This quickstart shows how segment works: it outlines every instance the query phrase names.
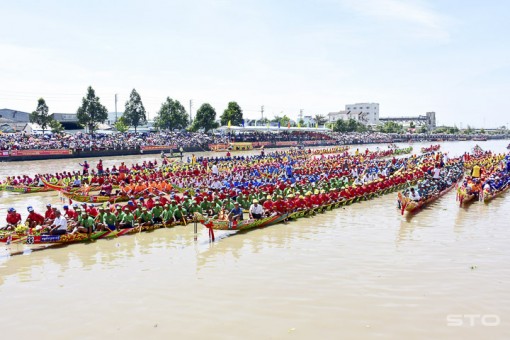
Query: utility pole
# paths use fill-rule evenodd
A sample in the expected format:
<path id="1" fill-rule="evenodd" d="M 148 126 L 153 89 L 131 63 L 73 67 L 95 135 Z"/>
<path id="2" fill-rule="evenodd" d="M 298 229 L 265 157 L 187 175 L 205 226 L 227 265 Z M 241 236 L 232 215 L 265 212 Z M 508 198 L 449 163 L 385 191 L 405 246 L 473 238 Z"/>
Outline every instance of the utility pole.
<path id="1" fill-rule="evenodd" d="M 190 117 L 190 124 L 192 124 L 192 105 L 193 101 L 191 98 L 190 103 L 190 113 L 189 111 Z"/>
<path id="2" fill-rule="evenodd" d="M 115 121 L 116 123 L 118 119 L 117 114 L 117 94 L 115 94 Z"/>
<path id="3" fill-rule="evenodd" d="M 299 120 L 302 120 L 303 118 L 303 109 L 300 109 Z"/>
<path id="4" fill-rule="evenodd" d="M 264 111 L 264 107 L 262 104 L 261 109 L 261 120 L 263 120 L 264 116 L 263 117 Z"/>

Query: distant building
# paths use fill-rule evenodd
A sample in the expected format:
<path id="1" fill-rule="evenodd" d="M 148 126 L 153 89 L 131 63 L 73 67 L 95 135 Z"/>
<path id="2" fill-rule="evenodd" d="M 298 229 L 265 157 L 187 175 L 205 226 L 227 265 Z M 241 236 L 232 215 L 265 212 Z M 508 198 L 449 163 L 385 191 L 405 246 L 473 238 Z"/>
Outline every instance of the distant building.
<path id="1" fill-rule="evenodd" d="M 31 135 L 32 134 L 43 134 L 43 130 L 42 129 L 38 124 L 32 123 L 27 123 L 23 129 L 22 131 L 27 134 Z M 47 127 L 44 132 L 44 133 L 49 134 L 51 134 L 51 129 L 48 127 Z"/>
<path id="2" fill-rule="evenodd" d="M 328 122 L 333 123 L 340 119 L 344 120 L 353 119 L 363 124 L 368 125 L 375 125 L 379 124 L 379 103 L 357 103 L 355 104 L 349 104 L 345 105 L 345 109 L 337 112 L 332 112 L 328 113 Z"/>
<path id="3" fill-rule="evenodd" d="M 341 110 L 342 111 L 334 112 L 329 112 L 327 116 L 328 116 L 328 122 L 330 123 L 334 123 L 338 120 L 348 120 L 349 118 L 347 115 L 346 117 L 347 111 Z"/>
<path id="4" fill-rule="evenodd" d="M 71 129 L 69 130 L 78 129 L 82 129 L 78 122 L 77 114 L 75 113 L 53 113 L 51 115 L 54 120 L 59 121 L 66 130 Z"/>
<path id="5" fill-rule="evenodd" d="M 0 118 L 4 118 L 15 122 L 24 123 L 28 123 L 30 119 L 30 117 L 29 119 L 30 113 L 15 110 L 9 109 L 0 109 Z"/>
<path id="6" fill-rule="evenodd" d="M 30 114 L 26 112 L 9 109 L 0 109 L 0 125 L 1 123 L 0 131 L 7 132 L 12 132 L 21 131 L 28 122 L 29 124 L 29 118 Z"/>
<path id="7" fill-rule="evenodd" d="M 409 126 L 412 122 L 416 126 L 421 126 L 425 125 L 429 130 L 436 128 L 436 112 L 426 112 L 426 115 L 420 115 L 414 116 L 408 115 L 395 117 L 380 117 L 379 120 L 382 124 L 388 122 L 394 122 L 399 124 L 403 124 Z"/>
<path id="8" fill-rule="evenodd" d="M 109 112 L 108 114 L 108 118 L 106 122 L 105 123 L 112 125 L 114 125 L 117 121 L 117 120 L 121 118 L 123 114 L 123 112 Z"/>
<path id="9" fill-rule="evenodd" d="M 0 132 L 5 133 L 12 133 L 16 132 L 16 123 L 10 119 L 0 118 Z"/>
<path id="10" fill-rule="evenodd" d="M 313 127 L 311 126 L 315 126 L 315 122 L 314 118 L 310 115 L 308 116 L 303 116 L 303 118 L 304 126 L 309 127 L 307 126 Z"/>

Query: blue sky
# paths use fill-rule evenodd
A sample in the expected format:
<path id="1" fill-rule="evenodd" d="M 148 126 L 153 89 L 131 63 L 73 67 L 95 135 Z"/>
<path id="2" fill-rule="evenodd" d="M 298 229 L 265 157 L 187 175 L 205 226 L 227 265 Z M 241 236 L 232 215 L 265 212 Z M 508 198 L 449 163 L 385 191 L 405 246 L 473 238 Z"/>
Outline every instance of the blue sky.
<path id="1" fill-rule="evenodd" d="M 299 1 L 196 1 L 22 1 L 0 2 L 0 108 L 10 108 L 32 112 L 35 108 L 38 97 L 45 97 L 51 112 L 76 112 L 88 85 L 92 85 L 110 111 L 114 111 L 114 94 L 118 92 L 120 112 L 132 88 L 136 88 L 152 118 L 167 95 L 178 100 L 188 108 L 192 98 L 195 111 L 201 103 L 210 102 L 220 115 L 229 101 L 235 100 L 241 105 L 247 117 L 260 118 L 260 106 L 264 104 L 266 117 L 283 113 L 295 118 L 301 108 L 307 115 L 342 110 L 345 104 L 360 102 L 379 102 L 382 116 L 416 115 L 436 110 L 439 123 L 491 127 L 510 124 L 510 117 L 506 99 L 510 91 L 509 2 L 499 1 L 337 0 Z"/>

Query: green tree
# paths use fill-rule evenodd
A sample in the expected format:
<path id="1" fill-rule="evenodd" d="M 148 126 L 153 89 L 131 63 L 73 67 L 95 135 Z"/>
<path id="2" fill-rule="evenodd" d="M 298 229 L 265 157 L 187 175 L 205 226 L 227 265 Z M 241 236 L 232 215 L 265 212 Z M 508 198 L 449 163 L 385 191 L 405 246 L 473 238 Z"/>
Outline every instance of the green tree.
<path id="1" fill-rule="evenodd" d="M 117 131 L 123 133 L 127 132 L 129 128 L 129 126 L 125 123 L 124 118 L 125 117 L 120 117 L 117 121 L 114 126 Z"/>
<path id="2" fill-rule="evenodd" d="M 195 117 L 194 121 L 191 128 L 194 132 L 200 129 L 204 129 L 206 133 L 210 130 L 218 128 L 219 124 L 216 121 L 216 112 L 214 108 L 208 103 L 203 103 L 197 111 Z"/>
<path id="3" fill-rule="evenodd" d="M 146 124 L 147 121 L 146 116 L 146 112 L 144 107 L 140 96 L 137 91 L 133 89 L 130 95 L 129 99 L 125 104 L 125 110 L 123 114 L 124 122 L 127 126 L 133 126 L 136 134 L 137 127 L 141 125 Z"/>
<path id="4" fill-rule="evenodd" d="M 271 122 L 280 122 L 282 118 L 281 116 L 275 115 L 273 118 L 272 120 L 271 118 Z"/>
<path id="5" fill-rule="evenodd" d="M 386 122 L 378 128 L 380 132 L 389 133 L 400 133 L 403 131 L 403 127 L 402 125 L 395 122 L 393 122 L 389 121 L 391 122 Z"/>
<path id="6" fill-rule="evenodd" d="M 298 122 L 299 126 L 303 127 L 304 125 L 304 119 L 301 118 L 301 120 L 300 118 Z"/>
<path id="7" fill-rule="evenodd" d="M 422 125 L 419 130 L 419 133 L 423 133 L 424 134 L 428 133 L 428 129 L 426 125 Z"/>
<path id="8" fill-rule="evenodd" d="M 49 110 L 44 99 L 43 98 L 39 98 L 36 110 L 31 113 L 29 117 L 30 122 L 33 123 L 37 124 L 42 128 L 43 134 L 46 129 L 53 119 L 49 114 Z"/>
<path id="9" fill-rule="evenodd" d="M 161 129 L 185 129 L 189 124 L 189 117 L 184 107 L 178 100 L 174 100 L 169 97 L 165 100 L 167 101 L 163 102 L 155 120 L 155 126 Z"/>
<path id="10" fill-rule="evenodd" d="M 82 105 L 78 108 L 77 112 L 77 116 L 79 123 L 83 126 L 88 127 L 89 133 L 93 133 L 99 123 L 103 123 L 108 117 L 108 113 L 106 108 L 100 103 L 100 99 L 96 95 L 94 90 L 90 85 L 87 90 L 87 95 L 82 100 Z"/>
<path id="11" fill-rule="evenodd" d="M 366 132 L 368 129 L 368 127 L 352 118 L 348 120 L 344 120 L 340 119 L 336 121 L 333 127 L 333 130 L 337 132 Z"/>
<path id="12" fill-rule="evenodd" d="M 327 118 L 323 115 L 320 114 L 316 114 L 314 118 L 315 123 L 319 125 L 319 126 L 323 125 L 327 122 Z"/>
<path id="13" fill-rule="evenodd" d="M 411 129 L 415 128 L 416 127 L 414 122 L 410 122 L 409 127 Z"/>
<path id="14" fill-rule="evenodd" d="M 52 133 L 59 133 L 63 131 L 64 129 L 64 128 L 60 122 L 56 120 L 52 119 L 49 124 L 49 126 L 51 130 Z"/>
<path id="15" fill-rule="evenodd" d="M 281 116 L 280 123 L 281 127 L 287 127 L 289 122 L 290 122 L 290 118 L 286 115 L 285 114 L 282 118 Z"/>
<path id="16" fill-rule="evenodd" d="M 347 122 L 347 131 L 349 132 L 353 132 L 357 130 L 358 126 L 360 123 L 356 121 L 357 120 L 350 118 Z"/>
<path id="17" fill-rule="evenodd" d="M 230 121 L 232 126 L 240 126 L 243 122 L 243 113 L 241 108 L 238 104 L 237 102 L 229 102 L 227 107 L 224 111 L 220 118 L 221 124 L 222 126 L 228 125 L 229 120 Z"/>

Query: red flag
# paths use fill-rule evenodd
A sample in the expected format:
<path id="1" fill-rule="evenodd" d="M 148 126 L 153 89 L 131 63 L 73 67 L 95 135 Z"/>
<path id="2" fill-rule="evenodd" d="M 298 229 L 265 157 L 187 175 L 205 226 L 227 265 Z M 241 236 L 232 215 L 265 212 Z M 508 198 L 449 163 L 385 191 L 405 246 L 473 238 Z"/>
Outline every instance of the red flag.
<path id="1" fill-rule="evenodd" d="M 288 123 L 288 128 L 290 128 L 290 120 Z"/>

